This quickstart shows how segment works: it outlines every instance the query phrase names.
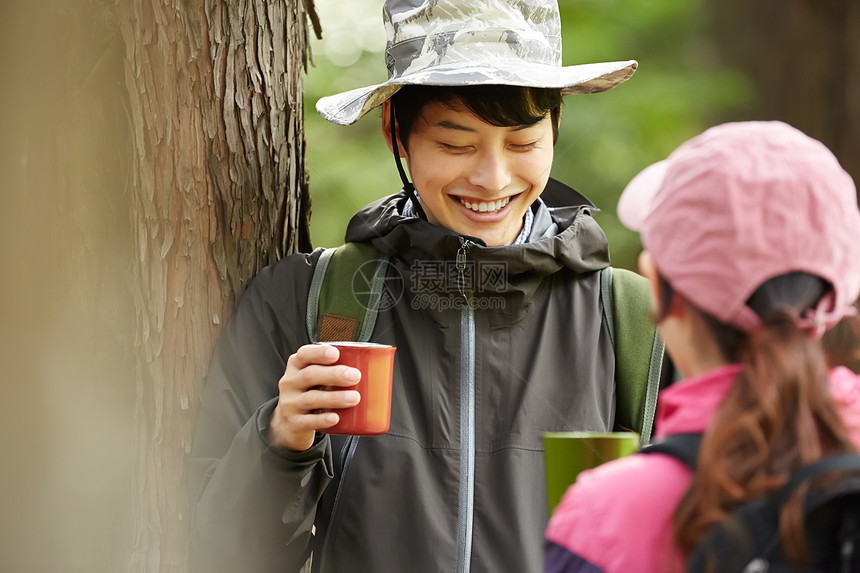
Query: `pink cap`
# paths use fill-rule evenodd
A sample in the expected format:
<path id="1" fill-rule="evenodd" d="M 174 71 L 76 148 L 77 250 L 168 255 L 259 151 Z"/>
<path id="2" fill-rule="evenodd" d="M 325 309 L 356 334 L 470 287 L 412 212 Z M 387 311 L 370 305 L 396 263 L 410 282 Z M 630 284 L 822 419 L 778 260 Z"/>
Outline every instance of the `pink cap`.
<path id="1" fill-rule="evenodd" d="M 625 226 L 640 232 L 643 246 L 650 251 L 659 270 L 674 289 L 706 313 L 747 332 L 761 325 L 758 317 L 745 303 L 758 287 L 770 278 L 793 271 L 805 271 L 831 282 L 835 294 L 817 311 L 816 322 L 832 324 L 854 311 L 851 306 L 860 292 L 860 214 L 854 182 L 825 145 L 782 122 L 743 122 L 719 125 L 681 145 L 669 158 L 645 169 L 629 183 L 618 202 L 618 214 Z"/>

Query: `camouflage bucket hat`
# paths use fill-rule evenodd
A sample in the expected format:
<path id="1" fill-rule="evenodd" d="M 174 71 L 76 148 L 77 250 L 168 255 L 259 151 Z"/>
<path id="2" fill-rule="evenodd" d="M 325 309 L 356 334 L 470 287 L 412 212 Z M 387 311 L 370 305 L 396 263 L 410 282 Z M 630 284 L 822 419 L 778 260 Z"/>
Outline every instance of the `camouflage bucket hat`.
<path id="1" fill-rule="evenodd" d="M 388 78 L 386 82 L 322 98 L 317 102 L 316 109 L 327 121 L 348 126 L 389 98 L 404 85 L 424 85 L 455 86 L 496 84 L 561 89 L 563 94 L 594 93 L 610 89 L 625 81 L 636 71 L 636 60 L 561 66 L 560 16 L 556 0 L 386 0 L 383 10 L 383 19 L 387 35 L 386 60 Z"/>

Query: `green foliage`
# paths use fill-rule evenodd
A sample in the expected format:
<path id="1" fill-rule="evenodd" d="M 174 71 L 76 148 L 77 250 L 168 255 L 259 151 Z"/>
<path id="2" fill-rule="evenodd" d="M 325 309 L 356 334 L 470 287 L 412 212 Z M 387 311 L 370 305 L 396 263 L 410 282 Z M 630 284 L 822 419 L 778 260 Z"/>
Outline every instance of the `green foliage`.
<path id="1" fill-rule="evenodd" d="M 753 97 L 751 86 L 739 71 L 724 67 L 709 36 L 702 4 L 684 0 L 561 0 L 564 65 L 636 58 L 641 67 L 630 81 L 607 93 L 566 96 L 560 135 L 556 148 L 553 176 L 585 193 L 602 211 L 596 216 L 609 237 L 614 265 L 634 269 L 639 247 L 638 236 L 622 227 L 615 214 L 615 203 L 625 184 L 645 166 L 665 157 L 682 142 L 711 125 L 738 116 Z M 316 68 L 310 68 L 305 88 L 306 128 L 313 209 L 310 230 L 315 247 L 341 245 L 348 220 L 362 205 L 400 188 L 399 176 L 381 133 L 379 112 L 373 112 L 349 128 L 330 125 L 312 110 L 318 97 L 386 80 L 382 52 L 361 51 L 350 67 L 338 67 L 325 54 L 325 43 L 314 42 Z M 342 34 L 344 19 L 351 20 L 358 53 L 364 45 L 378 46 L 385 41 L 381 21 L 381 0 L 353 0 L 350 15 L 326 7 L 337 0 L 318 0 L 325 36 Z"/>

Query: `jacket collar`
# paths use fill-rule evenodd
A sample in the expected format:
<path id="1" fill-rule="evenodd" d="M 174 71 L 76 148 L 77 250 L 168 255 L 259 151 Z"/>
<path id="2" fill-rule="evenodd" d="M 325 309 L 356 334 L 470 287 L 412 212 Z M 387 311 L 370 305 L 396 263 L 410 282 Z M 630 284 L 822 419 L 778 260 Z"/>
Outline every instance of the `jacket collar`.
<path id="1" fill-rule="evenodd" d="M 535 216 L 529 243 L 499 247 L 488 247 L 478 238 L 462 236 L 450 230 L 417 218 L 408 218 L 400 215 L 407 196 L 403 191 L 381 199 L 367 206 L 354 216 L 347 229 L 346 240 L 352 242 L 370 242 L 384 254 L 401 259 L 410 264 L 417 260 L 452 260 L 464 242 L 468 247 L 468 256 L 473 260 L 504 261 L 509 275 L 525 273 L 552 274 L 564 267 L 580 272 L 594 271 L 609 265 L 608 244 L 604 233 L 592 216 L 598 209 L 583 196 L 571 188 L 551 179 L 544 192 L 547 201 L 540 199 L 531 206 Z"/>
<path id="2" fill-rule="evenodd" d="M 677 433 L 703 432 L 742 370 L 742 366 L 738 364 L 727 364 L 714 369 L 700 375 L 677 382 L 661 392 L 658 400 L 657 419 L 655 425 L 655 438 Z"/>

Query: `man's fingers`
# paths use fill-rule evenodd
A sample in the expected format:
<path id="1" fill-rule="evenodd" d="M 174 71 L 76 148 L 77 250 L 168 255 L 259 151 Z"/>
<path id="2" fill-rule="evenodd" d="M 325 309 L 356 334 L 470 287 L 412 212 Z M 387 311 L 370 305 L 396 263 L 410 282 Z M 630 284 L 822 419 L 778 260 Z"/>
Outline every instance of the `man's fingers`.
<path id="1" fill-rule="evenodd" d="M 305 431 L 312 432 L 320 430 L 324 430 L 333 426 L 339 421 L 339 415 L 335 412 L 319 412 L 315 413 L 306 413 L 295 416 L 293 423 L 293 427 L 298 431 Z"/>
<path id="2" fill-rule="evenodd" d="M 304 392 L 319 387 L 328 387 L 341 388 L 355 385 L 360 380 L 361 374 L 359 370 L 345 365 L 328 366 L 324 365 L 309 365 L 299 371 L 288 370 L 284 375 L 279 383 L 282 392 Z"/>
<path id="3" fill-rule="evenodd" d="M 339 356 L 339 350 L 334 346 L 322 344 L 311 344 L 300 347 L 288 360 L 287 368 L 292 368 L 299 370 L 313 364 L 320 364 L 327 365 L 334 364 L 337 360 Z"/>
<path id="4" fill-rule="evenodd" d="M 313 432 L 327 429 L 335 425 L 339 419 L 339 415 L 331 410 L 347 408 L 354 406 L 360 401 L 360 393 L 354 390 L 335 390 L 316 388 L 302 393 L 291 400 L 279 403 L 280 415 L 289 428 L 290 436 L 309 432 L 311 440 Z"/>
<path id="5" fill-rule="evenodd" d="M 272 418 L 271 439 L 277 445 L 299 451 L 307 449 L 313 441 L 314 432 L 334 426 L 340 417 L 330 410 L 352 407 L 360 401 L 360 394 L 351 388 L 362 378 L 359 370 L 345 365 L 334 365 L 339 356 L 338 348 L 328 345 L 307 345 L 300 348 L 288 359 L 284 374 L 279 382 L 279 401 Z"/>
<path id="6" fill-rule="evenodd" d="M 352 390 L 347 390 L 343 391 L 322 388 L 310 390 L 304 393 L 296 400 L 296 404 L 301 411 L 306 412 L 335 409 L 339 409 L 351 407 L 357 404 L 360 400 L 360 395 L 358 391 Z"/>
<path id="7" fill-rule="evenodd" d="M 289 357 L 282 382 L 297 390 L 302 391 L 309 389 L 315 386 L 351 386 L 360 380 L 361 375 L 358 369 L 343 365 L 334 365 L 339 356 L 338 348 L 328 345 L 314 344 L 300 347 L 297 352 Z"/>

